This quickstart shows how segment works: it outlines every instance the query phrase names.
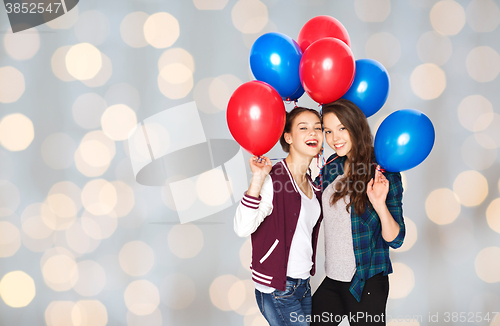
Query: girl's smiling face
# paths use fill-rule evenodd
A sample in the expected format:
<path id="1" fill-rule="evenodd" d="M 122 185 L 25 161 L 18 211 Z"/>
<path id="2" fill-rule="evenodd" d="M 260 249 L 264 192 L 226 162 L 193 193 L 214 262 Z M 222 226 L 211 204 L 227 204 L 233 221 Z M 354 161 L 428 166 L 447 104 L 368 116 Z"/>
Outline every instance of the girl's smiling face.
<path id="1" fill-rule="evenodd" d="M 323 123 L 325 134 L 326 141 L 331 148 L 334 149 L 338 156 L 342 156 L 349 155 L 352 147 L 352 144 L 349 132 L 334 113 L 328 113 L 323 116 Z"/>
<path id="2" fill-rule="evenodd" d="M 317 155 L 321 149 L 323 144 L 323 136 L 321 122 L 317 115 L 311 112 L 306 112 L 301 113 L 295 117 L 290 133 L 285 133 L 285 139 L 290 145 L 296 151 L 307 156 L 311 156 L 313 157 Z"/>

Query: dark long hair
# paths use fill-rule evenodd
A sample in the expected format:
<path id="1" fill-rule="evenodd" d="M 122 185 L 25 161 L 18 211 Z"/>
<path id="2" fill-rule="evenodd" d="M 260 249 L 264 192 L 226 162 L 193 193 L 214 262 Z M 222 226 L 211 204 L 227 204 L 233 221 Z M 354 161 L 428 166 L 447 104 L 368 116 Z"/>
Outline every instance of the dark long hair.
<path id="1" fill-rule="evenodd" d="M 284 130 L 280 139 L 280 143 L 282 147 L 283 151 L 289 153 L 290 147 L 290 145 L 286 142 L 284 137 L 286 133 L 290 133 L 295 119 L 298 115 L 304 112 L 310 112 L 315 114 L 321 122 L 321 117 L 318 111 L 317 111 L 313 109 L 302 107 L 294 107 L 290 112 L 286 112 L 286 121 L 285 125 Z"/>
<path id="2" fill-rule="evenodd" d="M 345 99 L 341 99 L 334 102 L 324 105 L 322 109 L 322 116 L 331 113 L 335 114 L 339 120 L 348 131 L 352 145 L 349 154 L 350 158 L 346 157 L 345 165 L 349 165 L 349 169 L 344 178 L 337 183 L 336 188 L 330 199 L 330 205 L 334 204 L 349 193 L 350 201 L 346 206 L 347 212 L 351 205 L 359 216 L 364 213 L 366 209 L 366 205 L 370 205 L 366 192 L 368 183 L 372 177 L 375 167 L 373 163 L 374 158 L 373 137 L 365 115 L 355 104 Z"/>

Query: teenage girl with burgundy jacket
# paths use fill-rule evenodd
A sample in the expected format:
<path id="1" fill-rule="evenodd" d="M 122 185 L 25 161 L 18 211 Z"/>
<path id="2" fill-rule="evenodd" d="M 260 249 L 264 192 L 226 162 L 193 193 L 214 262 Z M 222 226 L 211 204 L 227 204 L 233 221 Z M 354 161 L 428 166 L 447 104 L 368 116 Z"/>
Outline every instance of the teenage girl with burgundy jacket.
<path id="1" fill-rule="evenodd" d="M 255 294 L 259 309 L 271 326 L 284 325 L 303 326 L 308 325 L 311 312 L 311 299 L 310 276 L 315 274 L 315 257 L 319 228 L 322 217 L 321 212 L 321 190 L 313 184 L 308 172 L 310 163 L 318 154 L 322 147 L 323 139 L 321 120 L 317 111 L 299 107 L 287 114 L 285 128 L 280 141 L 284 151 L 290 153 L 284 160 L 272 166 L 270 159 L 266 157 L 252 157 L 249 162 L 253 175 L 249 188 L 242 199 L 237 209 L 234 221 L 235 232 L 242 237 L 251 235 L 252 249 L 252 279 L 255 283 Z"/>

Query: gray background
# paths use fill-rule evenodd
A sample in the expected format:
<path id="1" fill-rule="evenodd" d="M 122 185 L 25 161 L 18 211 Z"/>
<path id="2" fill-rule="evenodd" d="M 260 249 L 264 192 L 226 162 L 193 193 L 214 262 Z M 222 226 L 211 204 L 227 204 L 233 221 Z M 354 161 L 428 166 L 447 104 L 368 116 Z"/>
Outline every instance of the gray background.
<path id="1" fill-rule="evenodd" d="M 415 68 L 424 63 L 417 53 L 417 43 L 422 34 L 433 30 L 429 14 L 436 0 L 390 0 L 391 12 L 383 22 L 365 22 L 356 14 L 355 1 L 297 0 L 262 1 L 267 6 L 269 22 L 263 30 L 253 35 L 245 35 L 234 26 L 230 14 L 237 1 L 230 0 L 222 10 L 208 11 L 197 9 L 193 1 L 168 1 L 150 0 L 104 1 L 84 0 L 77 5 L 79 15 L 90 10 L 100 10 L 109 20 L 109 36 L 97 48 L 112 60 L 113 74 L 103 86 L 92 88 L 78 81 L 65 82 L 56 77 L 51 68 L 51 57 L 59 47 L 80 43 L 73 26 L 68 29 L 54 29 L 46 25 L 36 27 L 40 37 L 40 48 L 31 59 L 17 60 L 6 51 L 4 42 L 0 47 L 0 67 L 13 66 L 25 76 L 26 90 L 18 101 L 0 104 L 0 118 L 13 113 L 22 113 L 33 122 L 35 135 L 30 145 L 23 151 L 11 151 L 0 147 L 0 178 L 11 182 L 18 189 L 20 201 L 14 213 L 0 219 L 10 222 L 23 234 L 21 216 L 28 204 L 43 202 L 53 184 L 67 180 L 82 188 L 93 179 L 102 178 L 109 181 L 122 180 L 133 189 L 136 202 L 141 201 L 148 211 L 139 218 L 133 209 L 127 217 L 140 222 L 132 227 L 120 221 L 116 231 L 92 252 L 76 256 L 74 261 L 92 260 L 100 264 L 106 274 L 106 284 L 96 296 L 84 297 L 72 289 L 58 293 L 46 284 L 41 269 L 42 252 L 34 252 L 22 244 L 15 254 L 0 260 L 0 277 L 11 271 L 23 270 L 35 281 L 36 297 L 24 308 L 12 308 L 0 300 L 0 325 L 44 325 L 46 309 L 52 301 L 99 300 L 106 308 L 109 325 L 135 325 L 125 303 L 124 292 L 130 282 L 146 279 L 159 289 L 162 298 L 158 308 L 164 325 L 260 325 L 262 321 L 255 310 L 246 317 L 234 311 L 223 311 L 214 305 L 210 296 L 210 286 L 217 277 L 230 274 L 242 280 L 250 280 L 250 273 L 240 262 L 240 250 L 246 239 L 238 238 L 233 231 L 234 206 L 195 224 L 203 235 L 203 247 L 194 257 L 182 259 L 173 253 L 167 240 L 178 221 L 177 213 L 162 202 L 160 187 L 143 187 L 135 183 L 123 142 L 116 140 L 116 154 L 105 174 L 92 178 L 82 175 L 74 164 L 62 170 L 54 170 L 42 160 L 42 143 L 53 133 L 64 132 L 78 144 L 89 130 L 80 127 L 73 118 L 72 107 L 77 97 L 91 91 L 103 97 L 114 84 L 127 83 L 137 90 L 141 103 L 134 108 L 138 122 L 170 107 L 196 100 L 207 138 L 230 138 L 224 111 L 212 110 L 207 96 L 196 99 L 194 93 L 200 80 L 231 74 L 243 82 L 250 80 L 248 63 L 249 43 L 265 31 L 276 30 L 296 39 L 302 25 L 316 15 L 327 14 L 338 18 L 349 31 L 355 59 L 368 57 L 366 45 L 372 35 L 383 32 L 392 34 L 400 43 L 401 56 L 388 70 L 393 84 L 386 106 L 368 120 L 374 133 L 381 119 L 395 110 L 406 108 L 418 109 L 430 117 L 436 129 L 436 141 L 432 153 L 420 166 L 405 172 L 404 215 L 415 223 L 418 236 L 412 248 L 403 252 L 391 251 L 392 263 L 402 263 L 413 271 L 415 285 L 404 298 L 389 299 L 387 313 L 393 316 L 422 316 L 425 326 L 429 314 L 440 313 L 440 325 L 446 312 L 485 313 L 500 310 L 500 283 L 486 283 L 476 273 L 475 260 L 481 249 L 500 246 L 500 235 L 488 226 L 485 213 L 491 202 L 499 197 L 500 162 L 496 155 L 500 140 L 494 133 L 498 125 L 489 126 L 495 147 L 487 150 L 476 143 L 470 146 L 466 142 L 474 133 L 461 125 L 458 110 L 461 100 L 470 95 L 478 94 L 488 98 L 497 114 L 500 99 L 498 78 L 480 83 L 469 76 L 466 67 L 467 56 L 474 47 L 486 46 L 500 52 L 500 29 L 478 34 L 467 22 L 457 35 L 447 36 L 452 45 L 451 57 L 440 67 L 446 76 L 446 88 L 437 99 L 423 100 L 412 91 L 410 77 Z M 169 100 L 158 88 L 158 59 L 165 50 L 149 46 L 134 49 L 125 43 L 120 34 L 120 24 L 125 16 L 138 10 L 146 13 L 167 12 L 178 19 L 181 34 L 172 47 L 182 47 L 193 56 L 195 64 L 194 87 L 186 97 Z M 478 170 L 488 181 L 488 195 L 478 206 L 462 207 L 460 215 L 450 224 L 438 225 L 429 219 L 424 205 L 432 190 L 443 188 L 452 189 L 457 175 L 466 170 Z M 119 266 L 118 255 L 124 244 L 138 240 L 148 244 L 154 253 L 154 266 L 143 276 L 129 276 Z M 170 299 L 183 294 L 183 287 L 161 286 L 172 272 L 190 277 L 195 288 L 195 296 L 187 308 L 175 309 L 168 305 Z M 0 9 L 0 39 L 10 33 L 5 9 Z M 323 258 L 320 252 L 318 262 L 319 272 L 312 280 L 316 288 L 323 277 Z M 285 154 L 277 146 L 267 155 L 272 158 L 284 158 Z M 107 104 L 130 103 L 124 93 Z M 304 95 L 299 104 L 317 108 L 317 104 Z M 391 281 L 391 286 L 411 283 L 404 273 L 402 281 Z M 500 270 L 498 261 L 492 256 L 491 267 Z M 460 0 L 459 4 L 465 9 L 472 1 Z M 482 162 L 493 155 L 493 161 L 485 167 Z M 482 325 L 500 325 L 498 321 L 478 323 Z M 200 85 L 200 92 L 209 92 Z M 65 231 L 56 231 L 62 238 Z M 0 196 L 10 198 L 4 191 Z M 185 134 L 191 130 L 186 124 Z M 253 300 L 250 292 L 247 300 Z"/>

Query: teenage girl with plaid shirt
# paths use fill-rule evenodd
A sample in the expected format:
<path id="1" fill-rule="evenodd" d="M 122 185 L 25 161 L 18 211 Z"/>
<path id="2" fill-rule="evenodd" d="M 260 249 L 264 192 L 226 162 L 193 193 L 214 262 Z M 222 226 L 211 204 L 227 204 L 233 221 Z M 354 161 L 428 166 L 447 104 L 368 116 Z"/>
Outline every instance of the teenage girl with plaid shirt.
<path id="1" fill-rule="evenodd" d="M 325 236 L 325 261 L 326 277 L 312 297 L 312 325 L 338 325 L 347 315 L 350 325 L 385 325 L 385 312 L 389 289 L 388 274 L 393 272 L 389 254 L 389 247 L 397 248 L 402 245 L 405 234 L 405 228 L 402 211 L 402 185 L 400 173 L 385 172 L 376 164 L 373 145 L 373 138 L 365 115 L 356 105 L 344 98 L 337 101 L 323 106 L 322 115 L 326 141 L 336 152 L 327 161 L 316 181 L 323 189 L 322 202 Z"/>

